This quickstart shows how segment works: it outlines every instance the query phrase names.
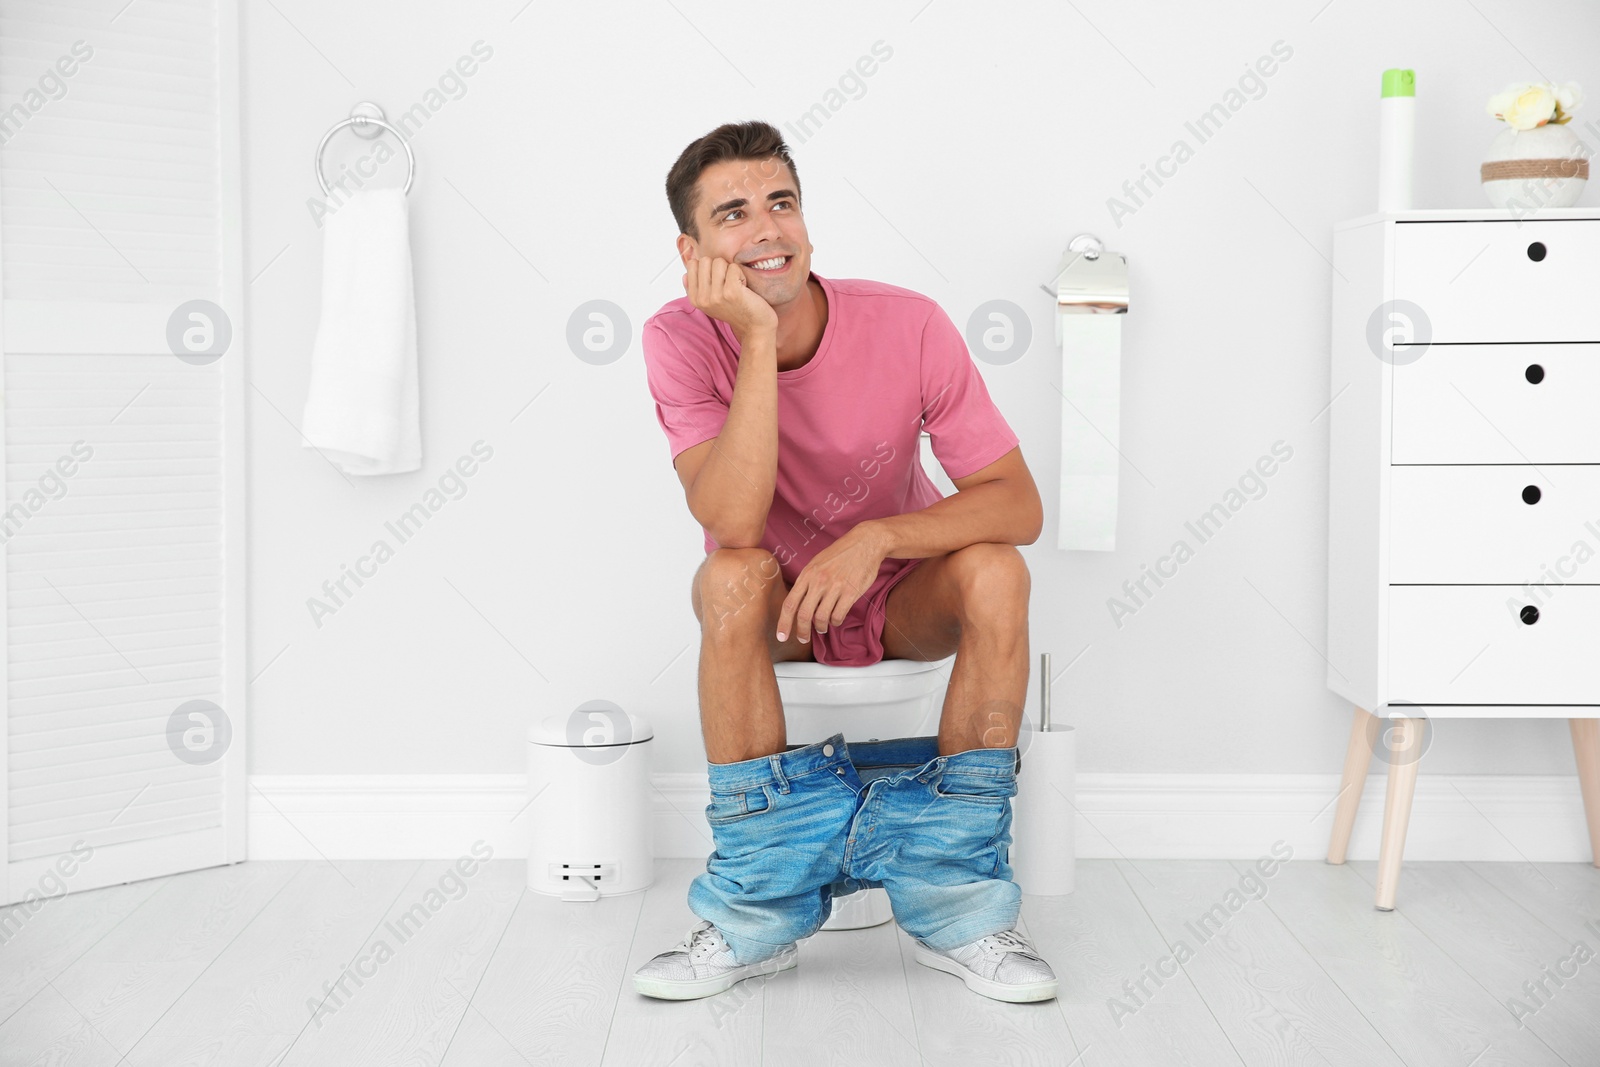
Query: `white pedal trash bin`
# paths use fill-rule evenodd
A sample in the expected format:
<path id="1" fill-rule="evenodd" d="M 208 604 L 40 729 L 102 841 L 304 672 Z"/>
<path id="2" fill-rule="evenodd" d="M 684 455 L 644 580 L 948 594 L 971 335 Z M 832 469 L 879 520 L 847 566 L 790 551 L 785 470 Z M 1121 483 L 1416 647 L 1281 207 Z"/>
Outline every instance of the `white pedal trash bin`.
<path id="1" fill-rule="evenodd" d="M 528 731 L 528 783 L 531 838 L 528 859 L 528 887 L 531 891 L 568 900 L 587 901 L 644 890 L 652 884 L 654 858 L 649 776 L 652 729 L 648 721 L 606 700 L 590 700 L 567 715 L 551 715 L 538 720 Z"/>

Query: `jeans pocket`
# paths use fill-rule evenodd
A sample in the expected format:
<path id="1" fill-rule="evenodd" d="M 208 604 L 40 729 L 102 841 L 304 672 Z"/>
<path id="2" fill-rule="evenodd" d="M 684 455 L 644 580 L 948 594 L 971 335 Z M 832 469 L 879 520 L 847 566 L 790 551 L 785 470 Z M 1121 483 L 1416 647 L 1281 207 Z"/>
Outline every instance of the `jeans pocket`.
<path id="1" fill-rule="evenodd" d="M 952 770 L 946 767 L 933 782 L 933 791 L 938 796 L 998 808 L 1003 806 L 1007 798 L 1014 796 L 1017 790 L 1014 776 L 998 776 L 958 770 Z"/>
<path id="2" fill-rule="evenodd" d="M 772 799 L 769 787 L 764 785 L 751 790 L 741 791 L 724 791 L 712 790 L 706 812 L 707 820 L 711 825 L 720 826 L 750 818 L 771 809 Z"/>
<path id="3" fill-rule="evenodd" d="M 949 839 L 948 843 L 955 852 L 968 857 L 974 872 L 986 878 L 998 877 L 1008 858 L 1012 817 L 1009 801 L 1018 792 L 1014 775 L 998 776 L 946 768 L 931 784 L 934 796 L 958 802 L 946 812 L 953 820 L 944 823 Z"/>

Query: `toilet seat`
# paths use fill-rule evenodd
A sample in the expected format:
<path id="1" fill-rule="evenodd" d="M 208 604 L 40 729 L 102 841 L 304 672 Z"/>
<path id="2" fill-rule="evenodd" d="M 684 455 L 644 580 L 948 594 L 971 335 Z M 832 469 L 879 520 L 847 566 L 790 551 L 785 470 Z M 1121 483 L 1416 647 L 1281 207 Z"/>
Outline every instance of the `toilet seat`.
<path id="1" fill-rule="evenodd" d="M 887 659 L 862 667 L 846 667 L 806 661 L 786 661 L 773 664 L 785 717 L 789 744 L 809 744 L 842 732 L 847 742 L 898 737 L 936 735 L 949 675 L 955 659 L 954 654 L 939 660 Z"/>
<path id="2" fill-rule="evenodd" d="M 873 664 L 856 667 L 847 667 L 808 661 L 781 661 L 773 664 L 776 676 L 794 678 L 825 678 L 862 679 L 909 676 L 942 670 L 946 675 L 955 658 L 953 654 L 943 659 L 927 661 L 887 658 Z"/>

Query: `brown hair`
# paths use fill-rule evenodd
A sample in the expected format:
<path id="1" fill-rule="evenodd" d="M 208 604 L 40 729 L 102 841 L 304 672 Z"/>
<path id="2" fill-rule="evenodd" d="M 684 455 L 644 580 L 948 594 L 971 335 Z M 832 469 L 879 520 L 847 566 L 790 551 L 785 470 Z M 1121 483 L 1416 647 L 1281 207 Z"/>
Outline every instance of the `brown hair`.
<path id="1" fill-rule="evenodd" d="M 763 161 L 775 157 L 786 165 L 794 180 L 797 202 L 800 198 L 800 180 L 788 148 L 778 128 L 762 121 L 723 124 L 689 144 L 674 163 L 666 179 L 666 190 L 670 208 L 681 232 L 700 240 L 694 215 L 699 199 L 698 180 L 707 167 L 725 160 Z"/>

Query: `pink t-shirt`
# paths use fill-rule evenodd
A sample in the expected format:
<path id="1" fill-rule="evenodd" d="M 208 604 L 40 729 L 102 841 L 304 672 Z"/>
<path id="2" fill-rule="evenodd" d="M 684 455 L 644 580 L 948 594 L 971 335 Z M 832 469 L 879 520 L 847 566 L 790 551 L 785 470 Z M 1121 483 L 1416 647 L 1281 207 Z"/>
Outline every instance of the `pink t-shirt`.
<path id="1" fill-rule="evenodd" d="M 972 474 L 1016 448 L 1020 441 L 994 404 L 958 330 L 934 299 L 903 288 L 871 280 L 825 278 L 811 271 L 827 296 L 828 318 L 816 352 L 804 366 L 778 372 L 778 455 L 774 496 L 761 546 L 774 554 L 788 585 L 817 553 L 861 521 L 920 510 L 943 498 L 920 462 L 920 433 L 928 431 L 935 456 L 952 481 Z M 648 384 L 673 460 L 684 449 L 719 435 L 733 396 L 740 345 L 730 326 L 694 307 L 687 295 L 667 303 L 644 324 L 641 335 Z M 916 561 L 886 559 L 880 578 Z M 708 554 L 718 547 L 707 531 L 704 543 Z"/>

